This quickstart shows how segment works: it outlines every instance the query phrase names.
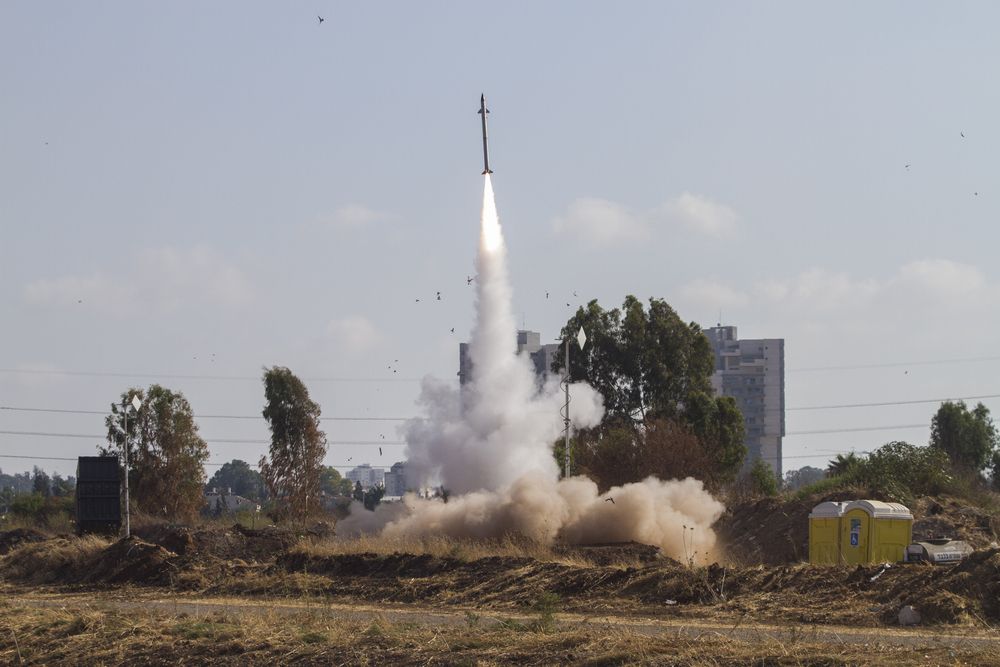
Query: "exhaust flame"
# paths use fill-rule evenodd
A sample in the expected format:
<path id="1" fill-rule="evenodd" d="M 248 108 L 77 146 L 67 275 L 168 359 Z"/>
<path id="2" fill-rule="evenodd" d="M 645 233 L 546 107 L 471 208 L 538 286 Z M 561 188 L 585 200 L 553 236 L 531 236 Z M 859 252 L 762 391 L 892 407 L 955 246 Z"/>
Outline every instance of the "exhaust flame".
<path id="1" fill-rule="evenodd" d="M 407 473 L 411 487 L 438 483 L 453 494 L 448 502 L 408 494 L 401 503 L 383 504 L 370 513 L 358 503 L 352 504 L 351 515 L 336 527 L 340 537 L 375 532 L 391 537 L 435 535 L 484 538 L 516 533 L 545 543 L 561 540 L 573 543 L 636 541 L 657 545 L 673 558 L 703 560 L 711 554 L 716 539 L 710 527 L 725 509 L 694 479 L 662 481 L 652 477 L 599 494 L 596 483 L 582 476 L 561 480 L 551 447 L 562 431 L 558 378 L 552 378 L 539 391 L 529 359 L 516 355 L 516 322 L 511 311 L 512 297 L 506 267 L 506 252 L 490 177 L 486 173 L 479 248 L 477 257 L 476 318 L 469 345 L 470 379 L 460 388 L 433 378 L 425 378 L 418 402 L 426 416 L 408 421 L 402 428 L 407 445 Z M 600 395 L 586 384 L 573 384 L 571 419 L 576 428 L 598 425 L 604 412 Z"/>

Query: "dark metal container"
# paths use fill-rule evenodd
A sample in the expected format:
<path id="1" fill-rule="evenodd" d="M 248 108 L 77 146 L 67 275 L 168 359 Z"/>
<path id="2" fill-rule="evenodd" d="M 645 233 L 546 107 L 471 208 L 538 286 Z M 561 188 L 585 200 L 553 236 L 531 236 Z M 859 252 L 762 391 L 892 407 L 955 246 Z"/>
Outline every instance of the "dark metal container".
<path id="1" fill-rule="evenodd" d="M 121 526 L 121 476 L 118 457 L 112 456 L 108 457 L 93 456 L 78 458 L 76 494 L 76 516 L 77 530 L 78 534 L 91 533 L 118 534 Z"/>

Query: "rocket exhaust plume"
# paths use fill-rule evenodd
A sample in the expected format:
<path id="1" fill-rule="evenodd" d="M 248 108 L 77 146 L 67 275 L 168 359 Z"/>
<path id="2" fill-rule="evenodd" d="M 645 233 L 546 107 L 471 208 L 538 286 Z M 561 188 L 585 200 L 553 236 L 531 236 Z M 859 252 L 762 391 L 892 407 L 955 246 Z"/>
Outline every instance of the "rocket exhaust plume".
<path id="1" fill-rule="evenodd" d="M 539 389 L 529 359 L 516 355 L 516 321 L 512 313 L 512 295 L 506 268 L 506 252 L 489 171 L 484 174 L 484 193 L 476 268 L 476 316 L 469 343 L 470 377 L 462 387 L 425 377 L 418 403 L 426 416 L 408 421 L 401 429 L 407 445 L 407 478 L 412 488 L 437 483 L 452 493 L 448 502 L 406 494 L 402 503 L 380 504 L 374 512 L 365 511 L 360 503 L 352 504 L 351 515 L 336 526 L 339 537 L 378 532 L 389 537 L 449 536 L 454 537 L 495 538 L 515 533 L 547 544 L 557 540 L 573 543 L 636 541 L 660 546 L 667 555 L 680 559 L 709 557 L 716 539 L 710 527 L 725 509 L 694 479 L 663 481 L 653 478 L 615 488 L 602 495 L 593 481 L 581 476 L 561 480 L 551 447 L 562 431 L 558 377 Z M 600 395 L 586 384 L 573 384 L 572 424 L 574 428 L 597 426 L 604 412 Z"/>

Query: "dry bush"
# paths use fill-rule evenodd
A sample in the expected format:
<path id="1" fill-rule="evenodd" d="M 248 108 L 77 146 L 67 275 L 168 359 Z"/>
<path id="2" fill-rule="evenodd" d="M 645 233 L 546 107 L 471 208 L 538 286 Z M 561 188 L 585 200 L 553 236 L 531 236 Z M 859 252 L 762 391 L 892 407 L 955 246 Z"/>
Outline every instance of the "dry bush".
<path id="1" fill-rule="evenodd" d="M 0 573 L 6 578 L 19 581 L 38 584 L 51 583 L 59 580 L 66 571 L 78 571 L 91 562 L 112 543 L 109 539 L 93 535 L 87 535 L 77 538 L 61 538 L 23 545 L 10 553 L 0 563 Z"/>

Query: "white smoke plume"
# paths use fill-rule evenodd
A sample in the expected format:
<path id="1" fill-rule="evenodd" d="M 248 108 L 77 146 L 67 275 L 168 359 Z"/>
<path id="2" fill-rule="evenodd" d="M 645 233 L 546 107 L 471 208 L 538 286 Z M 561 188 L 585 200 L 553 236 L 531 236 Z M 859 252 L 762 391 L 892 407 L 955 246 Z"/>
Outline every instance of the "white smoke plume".
<path id="1" fill-rule="evenodd" d="M 686 559 L 709 556 L 716 540 L 710 527 L 725 509 L 694 479 L 662 481 L 652 477 L 599 494 L 595 482 L 581 476 L 559 481 L 559 469 L 552 455 L 552 444 L 563 431 L 559 409 L 563 400 L 555 377 L 539 391 L 529 359 L 516 355 L 516 323 L 511 310 L 512 298 L 506 268 L 506 252 L 489 174 L 486 175 L 478 256 L 476 319 L 469 345 L 471 377 L 460 389 L 438 380 L 425 379 L 418 402 L 427 416 L 407 422 L 402 430 L 407 446 L 408 481 L 413 485 L 440 484 L 452 494 L 448 502 L 407 494 L 402 504 L 385 504 L 368 513 L 356 502 L 349 517 L 337 525 L 339 536 L 378 532 L 390 537 L 437 535 L 484 538 L 518 534 L 547 543 L 560 539 L 572 543 L 616 542 L 632 540 L 660 546 L 669 556 Z M 604 411 L 600 395 L 586 384 L 571 385 L 571 419 L 575 428 L 598 425 Z"/>

